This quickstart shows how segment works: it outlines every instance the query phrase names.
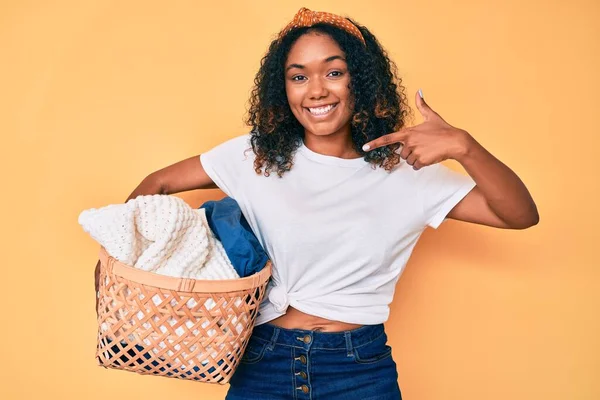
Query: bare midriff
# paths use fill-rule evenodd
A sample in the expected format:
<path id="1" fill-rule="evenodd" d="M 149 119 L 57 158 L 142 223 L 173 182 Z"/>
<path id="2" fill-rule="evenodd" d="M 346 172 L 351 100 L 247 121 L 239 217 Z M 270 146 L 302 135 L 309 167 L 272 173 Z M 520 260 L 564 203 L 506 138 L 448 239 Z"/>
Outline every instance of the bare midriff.
<path id="1" fill-rule="evenodd" d="M 354 324 L 331 320 L 305 313 L 290 306 L 288 307 L 285 314 L 275 319 L 268 322 L 268 323 L 287 329 L 298 329 L 319 331 L 326 332 L 338 332 L 355 329 L 364 325 L 358 324 Z"/>

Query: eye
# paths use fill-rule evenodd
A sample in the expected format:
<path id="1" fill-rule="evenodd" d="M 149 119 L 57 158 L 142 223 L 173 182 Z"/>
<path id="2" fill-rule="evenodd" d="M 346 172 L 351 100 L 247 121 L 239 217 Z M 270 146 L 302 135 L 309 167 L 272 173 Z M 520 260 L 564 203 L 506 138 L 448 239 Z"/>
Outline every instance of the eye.
<path id="1" fill-rule="evenodd" d="M 333 73 L 338 74 L 333 76 L 334 77 L 339 77 L 343 75 L 343 72 L 339 71 L 335 70 L 337 71 L 332 71 L 327 75 L 335 74 Z M 301 80 L 295 78 L 305 77 L 302 75 L 297 75 L 291 78 L 292 81 L 299 81 Z"/>

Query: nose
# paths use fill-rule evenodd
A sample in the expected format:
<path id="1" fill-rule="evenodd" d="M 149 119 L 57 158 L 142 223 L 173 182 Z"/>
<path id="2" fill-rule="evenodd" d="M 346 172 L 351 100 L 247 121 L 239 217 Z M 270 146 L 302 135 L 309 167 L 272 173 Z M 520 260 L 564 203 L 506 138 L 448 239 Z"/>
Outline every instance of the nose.
<path id="1" fill-rule="evenodd" d="M 311 99 L 317 99 L 328 96 L 328 90 L 325 82 L 324 82 L 319 78 L 314 78 L 309 82 L 308 87 L 308 94 Z"/>

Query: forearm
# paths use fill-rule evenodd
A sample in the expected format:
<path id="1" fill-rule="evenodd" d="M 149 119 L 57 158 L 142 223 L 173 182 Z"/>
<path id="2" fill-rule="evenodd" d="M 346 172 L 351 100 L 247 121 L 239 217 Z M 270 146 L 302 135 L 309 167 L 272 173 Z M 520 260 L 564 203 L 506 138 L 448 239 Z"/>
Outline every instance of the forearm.
<path id="1" fill-rule="evenodd" d="M 129 196 L 125 202 L 125 203 L 131 199 L 134 199 L 138 196 L 142 195 L 165 194 L 164 187 L 158 178 L 154 174 L 150 174 L 139 184 Z"/>
<path id="2" fill-rule="evenodd" d="M 515 227 L 527 227 L 537 224 L 539 217 L 536 205 L 527 188 L 520 178 L 507 166 L 495 157 L 476 141 L 472 136 L 465 132 L 462 150 L 456 159 L 473 179 L 484 196 L 490 208 L 500 218 L 508 224 Z"/>

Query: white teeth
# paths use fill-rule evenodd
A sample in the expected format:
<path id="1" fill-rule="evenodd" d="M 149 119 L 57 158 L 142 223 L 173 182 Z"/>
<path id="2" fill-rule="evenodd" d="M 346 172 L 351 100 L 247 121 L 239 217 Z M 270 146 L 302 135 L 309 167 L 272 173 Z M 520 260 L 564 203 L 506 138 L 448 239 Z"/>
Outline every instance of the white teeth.
<path id="1" fill-rule="evenodd" d="M 328 106 L 317 108 L 309 108 L 309 111 L 313 114 L 318 115 L 322 115 L 327 113 L 336 106 L 334 105 L 330 105 Z"/>

